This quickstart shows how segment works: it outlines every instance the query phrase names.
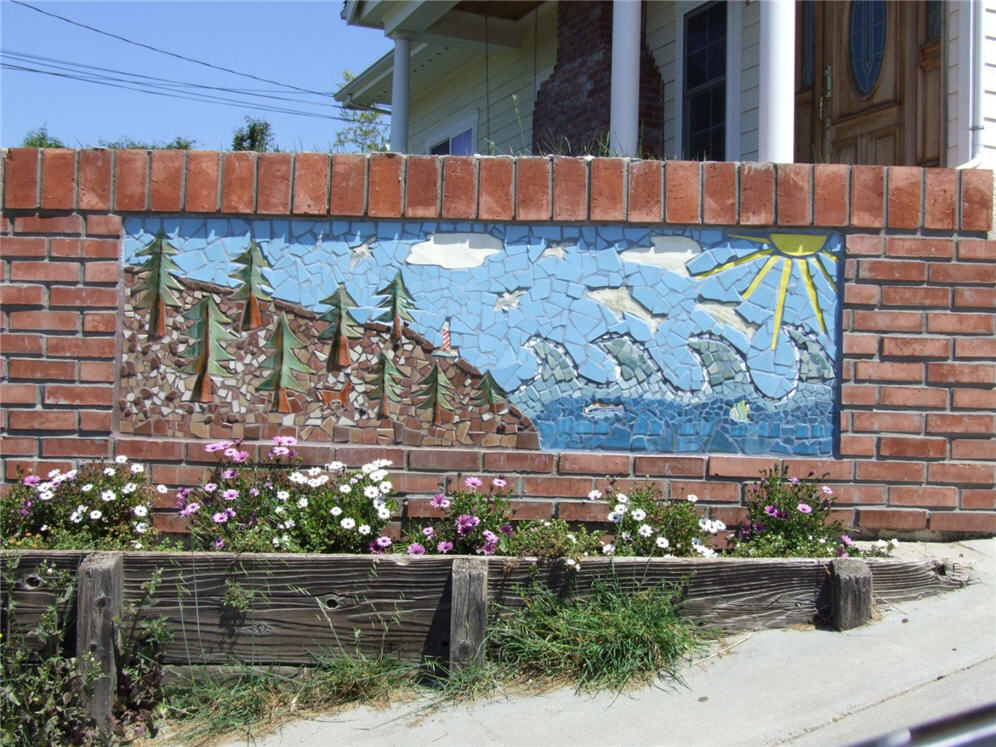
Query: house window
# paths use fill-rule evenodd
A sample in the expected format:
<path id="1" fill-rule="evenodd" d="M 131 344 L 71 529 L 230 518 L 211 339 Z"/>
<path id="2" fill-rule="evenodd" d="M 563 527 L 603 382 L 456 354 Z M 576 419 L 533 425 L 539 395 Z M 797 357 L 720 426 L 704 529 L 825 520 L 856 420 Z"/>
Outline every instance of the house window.
<path id="1" fill-rule="evenodd" d="M 473 128 L 468 128 L 453 135 L 445 138 L 430 147 L 429 151 L 431 155 L 472 155 L 474 151 L 473 144 Z"/>
<path id="2" fill-rule="evenodd" d="M 726 122 L 727 18 L 727 3 L 715 2 L 703 6 L 685 15 L 684 30 L 683 152 L 687 158 L 706 160 L 725 160 Z"/>

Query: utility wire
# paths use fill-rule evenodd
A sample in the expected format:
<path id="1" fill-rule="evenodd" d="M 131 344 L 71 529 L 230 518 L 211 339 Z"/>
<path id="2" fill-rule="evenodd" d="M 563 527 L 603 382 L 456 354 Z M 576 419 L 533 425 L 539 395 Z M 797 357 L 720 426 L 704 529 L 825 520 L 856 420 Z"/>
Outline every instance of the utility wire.
<path id="1" fill-rule="evenodd" d="M 321 92 L 235 70 L 186 56 L 167 50 L 163 49 L 94 27 L 37 7 L 21 0 L 9 0 L 14 4 L 20 5 L 42 14 L 120 41 L 189 62 L 201 65 L 206 67 L 268 83 L 305 93 L 326 97 L 330 96 L 332 92 Z"/>

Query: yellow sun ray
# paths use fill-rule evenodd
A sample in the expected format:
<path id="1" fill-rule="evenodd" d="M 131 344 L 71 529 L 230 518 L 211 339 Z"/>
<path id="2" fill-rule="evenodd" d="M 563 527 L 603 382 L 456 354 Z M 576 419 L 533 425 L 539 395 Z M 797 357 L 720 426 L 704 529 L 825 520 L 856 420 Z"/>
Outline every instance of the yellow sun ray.
<path id="1" fill-rule="evenodd" d="M 834 277 L 832 276 L 823 263 L 821 255 L 815 263 L 817 267 L 825 278 L 828 283 L 835 293 L 837 290 L 837 285 Z M 830 259 L 836 263 L 837 259 L 830 254 Z"/>
<path id="2" fill-rule="evenodd" d="M 778 336 L 783 315 L 788 283 L 790 278 L 792 267 L 792 262 L 787 260 L 783 260 L 783 267 L 779 287 L 774 328 L 771 345 L 772 351 L 776 348 Z"/>
<path id="3" fill-rule="evenodd" d="M 799 260 L 792 260 L 799 268 L 807 294 L 819 325 L 824 334 L 827 334 L 827 328 L 820 305 L 816 288 L 810 271 L 808 262 Z"/>
<path id="4" fill-rule="evenodd" d="M 730 260 L 709 270 L 699 273 L 695 273 L 694 277 L 704 277 L 716 274 L 723 271 L 746 263 L 759 257 L 771 255 L 774 250 L 768 249 L 762 249 L 744 256 Z"/>
<path id="5" fill-rule="evenodd" d="M 778 261 L 780 257 L 776 255 L 770 257 L 759 272 L 757 273 L 752 281 L 742 294 L 745 300 L 750 297 L 760 284 L 768 272 Z"/>

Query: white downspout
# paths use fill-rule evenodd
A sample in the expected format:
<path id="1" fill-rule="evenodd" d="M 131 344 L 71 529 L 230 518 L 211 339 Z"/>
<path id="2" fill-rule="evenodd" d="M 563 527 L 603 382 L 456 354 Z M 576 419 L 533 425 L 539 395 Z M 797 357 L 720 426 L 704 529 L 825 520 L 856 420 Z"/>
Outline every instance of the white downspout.
<path id="1" fill-rule="evenodd" d="M 766 0 L 760 4 L 760 52 L 758 161 L 763 162 L 791 163 L 794 159 L 794 146 L 795 7 L 794 0 Z"/>
<path id="2" fill-rule="evenodd" d="M 391 112 L 391 131 L 390 148 L 392 152 L 403 153 L 408 152 L 409 108 L 410 44 L 410 36 L 405 33 L 399 33 L 394 36 L 393 66 Z"/>
<path id="3" fill-rule="evenodd" d="M 641 20 L 642 10 L 640 0 L 613 0 L 613 13 L 610 94 L 610 147 L 612 155 L 623 156 L 637 156 L 638 138 L 640 55 L 641 49 Z"/>
<path id="4" fill-rule="evenodd" d="M 983 108 L 985 93 L 984 69 L 985 65 L 984 55 L 985 39 L 985 9 L 981 0 L 972 0 L 971 7 L 972 41 L 971 59 L 972 91 L 970 144 L 972 161 L 980 160 L 983 154 L 985 119 Z"/>

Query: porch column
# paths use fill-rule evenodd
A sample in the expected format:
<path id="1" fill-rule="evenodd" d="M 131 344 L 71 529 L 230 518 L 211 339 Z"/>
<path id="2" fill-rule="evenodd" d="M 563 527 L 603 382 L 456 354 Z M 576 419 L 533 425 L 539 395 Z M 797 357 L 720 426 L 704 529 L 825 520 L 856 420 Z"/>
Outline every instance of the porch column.
<path id="1" fill-rule="evenodd" d="M 795 25 L 795 0 L 766 0 L 760 4 L 760 23 L 759 128 L 758 161 L 789 163 L 794 160 L 794 139 Z"/>
<path id="2" fill-rule="evenodd" d="M 392 152 L 403 153 L 408 152 L 409 108 L 410 43 L 410 36 L 406 33 L 397 33 L 394 38 L 392 91 L 391 108 L 391 129 L 390 148 Z"/>
<path id="3" fill-rule="evenodd" d="M 640 54 L 641 50 L 641 18 L 642 10 L 640 0 L 613 0 L 613 13 L 610 100 L 610 148 L 613 155 L 624 156 L 637 156 L 638 134 Z"/>

